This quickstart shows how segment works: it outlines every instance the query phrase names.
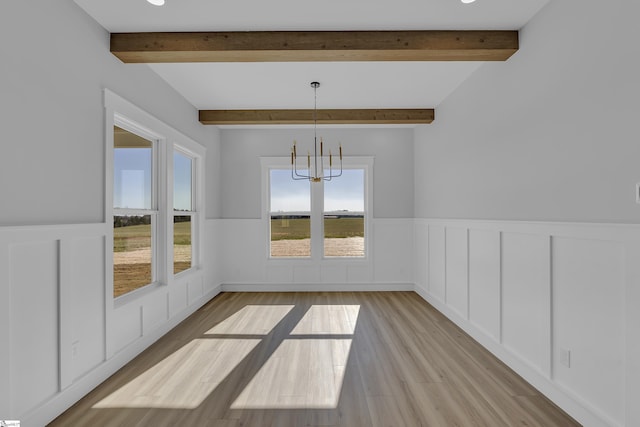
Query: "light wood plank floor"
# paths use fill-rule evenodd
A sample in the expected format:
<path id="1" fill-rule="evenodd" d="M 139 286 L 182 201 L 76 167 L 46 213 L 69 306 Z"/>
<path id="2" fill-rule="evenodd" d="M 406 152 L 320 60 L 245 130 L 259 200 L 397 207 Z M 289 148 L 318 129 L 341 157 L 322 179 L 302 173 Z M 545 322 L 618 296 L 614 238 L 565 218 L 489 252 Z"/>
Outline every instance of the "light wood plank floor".
<path id="1" fill-rule="evenodd" d="M 367 426 L 577 426 L 577 423 L 413 292 L 364 293 L 224 293 L 219 295 L 102 384 L 53 422 L 52 426 L 348 426 L 352 427 Z"/>

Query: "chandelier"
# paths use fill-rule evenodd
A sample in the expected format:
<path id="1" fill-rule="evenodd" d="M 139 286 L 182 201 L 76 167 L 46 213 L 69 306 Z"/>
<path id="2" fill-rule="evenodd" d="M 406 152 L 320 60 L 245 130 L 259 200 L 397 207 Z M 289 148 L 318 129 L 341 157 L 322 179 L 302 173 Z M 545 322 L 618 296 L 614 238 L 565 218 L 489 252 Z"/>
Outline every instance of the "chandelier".
<path id="1" fill-rule="evenodd" d="M 323 141 L 320 137 L 319 150 L 319 156 L 318 153 L 317 123 L 317 89 L 321 84 L 315 81 L 310 84 L 314 91 L 314 108 L 313 112 L 314 132 L 314 140 L 313 167 L 311 153 L 308 151 L 306 174 L 304 173 L 305 169 L 299 170 L 297 163 L 297 144 L 295 140 L 291 149 L 291 167 L 292 179 L 297 180 L 307 180 L 311 182 L 329 181 L 342 175 L 342 147 L 340 143 L 339 148 L 339 171 L 334 174 L 333 163 L 333 156 L 330 149 L 328 159 L 329 165 L 328 174 L 324 167 L 325 162 L 325 158 L 323 150 Z"/>

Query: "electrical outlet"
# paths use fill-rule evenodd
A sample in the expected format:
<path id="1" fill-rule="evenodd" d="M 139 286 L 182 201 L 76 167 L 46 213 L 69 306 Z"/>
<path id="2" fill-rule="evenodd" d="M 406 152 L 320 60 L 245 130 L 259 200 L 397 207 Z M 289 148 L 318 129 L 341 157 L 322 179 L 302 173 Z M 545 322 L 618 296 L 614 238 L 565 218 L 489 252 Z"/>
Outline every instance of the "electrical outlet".
<path id="1" fill-rule="evenodd" d="M 560 363 L 565 366 L 565 367 L 570 368 L 571 357 L 571 353 L 570 350 L 560 348 Z"/>

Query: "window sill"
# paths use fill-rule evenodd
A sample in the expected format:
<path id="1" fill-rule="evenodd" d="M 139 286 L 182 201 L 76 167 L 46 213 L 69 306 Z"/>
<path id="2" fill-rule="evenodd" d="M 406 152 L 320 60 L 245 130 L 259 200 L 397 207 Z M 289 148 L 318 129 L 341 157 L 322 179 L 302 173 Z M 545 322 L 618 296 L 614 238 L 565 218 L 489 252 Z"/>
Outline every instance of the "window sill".
<path id="1" fill-rule="evenodd" d="M 295 263 L 299 265 L 333 264 L 361 264 L 368 263 L 370 259 L 369 255 L 364 257 L 324 257 L 317 259 L 310 258 L 288 257 L 268 258 L 266 262 L 276 264 L 282 264 Z"/>
<path id="2" fill-rule="evenodd" d="M 114 299 L 113 304 L 114 309 L 121 308 L 157 291 L 157 290 L 166 286 L 165 284 L 159 282 L 155 282 L 132 291 L 117 297 Z"/>
<path id="3" fill-rule="evenodd" d="M 200 274 L 203 272 L 203 269 L 196 266 L 193 266 L 193 267 L 175 274 L 173 276 L 173 281 L 182 280 L 186 278 Z"/>

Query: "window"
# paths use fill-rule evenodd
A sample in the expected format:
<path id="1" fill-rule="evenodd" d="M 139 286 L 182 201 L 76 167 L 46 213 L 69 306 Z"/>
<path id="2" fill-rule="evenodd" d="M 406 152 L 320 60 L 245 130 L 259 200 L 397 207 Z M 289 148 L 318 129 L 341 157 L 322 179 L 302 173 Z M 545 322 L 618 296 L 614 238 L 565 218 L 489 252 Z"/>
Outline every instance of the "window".
<path id="1" fill-rule="evenodd" d="M 157 168 L 155 142 L 118 126 L 114 126 L 113 163 L 113 266 L 114 298 L 149 284 L 156 280 L 156 258 L 154 249 L 156 239 L 157 217 L 155 172 Z"/>
<path id="2" fill-rule="evenodd" d="M 176 149 L 174 150 L 173 161 L 174 166 L 173 171 L 174 176 L 173 191 L 173 273 L 176 274 L 189 269 L 193 266 L 193 248 L 194 224 L 198 221 L 193 221 L 196 214 L 194 207 L 194 167 L 195 159 L 186 153 Z"/>
<path id="3" fill-rule="evenodd" d="M 106 252 L 106 298 L 107 310 L 126 304 L 163 286 L 188 286 L 193 275 L 203 275 L 199 267 L 203 249 L 199 233 L 203 228 L 204 212 L 202 202 L 204 191 L 204 177 L 200 165 L 205 154 L 205 148 L 117 95 L 105 89 L 106 132 L 107 136 L 105 171 L 105 218 L 114 225 L 109 234 L 113 250 Z M 115 305 L 109 305 L 111 295 L 118 301 Z"/>
<path id="4" fill-rule="evenodd" d="M 311 210 L 310 185 L 308 181 L 295 181 L 291 179 L 291 169 L 270 169 L 270 257 L 311 257 Z"/>
<path id="5" fill-rule="evenodd" d="M 372 159 L 362 159 L 352 164 L 346 164 L 342 176 L 329 181 L 314 183 L 304 180 L 292 180 L 290 167 L 274 159 L 264 159 L 267 196 L 269 239 L 269 254 L 271 259 L 294 258 L 308 259 L 351 258 L 364 258 L 366 254 L 366 243 L 365 239 L 367 204 L 369 203 L 367 177 Z"/>
<path id="6" fill-rule="evenodd" d="M 365 207 L 364 203 L 365 179 L 365 169 L 346 169 L 341 177 L 324 183 L 324 208 L 323 212 L 324 230 L 324 257 L 364 257 L 365 253 L 364 241 L 365 237 Z"/>

